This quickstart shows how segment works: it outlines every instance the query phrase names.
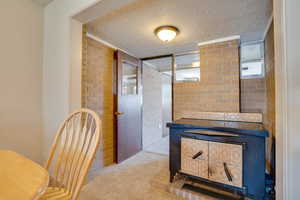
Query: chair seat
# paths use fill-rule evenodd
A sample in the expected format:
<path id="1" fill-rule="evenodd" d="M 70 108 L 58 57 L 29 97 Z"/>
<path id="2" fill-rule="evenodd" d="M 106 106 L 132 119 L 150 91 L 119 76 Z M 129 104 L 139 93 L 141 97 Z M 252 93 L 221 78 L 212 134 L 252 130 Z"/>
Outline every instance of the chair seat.
<path id="1" fill-rule="evenodd" d="M 70 192 L 66 190 L 63 188 L 52 187 L 48 187 L 45 193 L 44 194 L 39 200 L 71 200 L 71 196 Z"/>

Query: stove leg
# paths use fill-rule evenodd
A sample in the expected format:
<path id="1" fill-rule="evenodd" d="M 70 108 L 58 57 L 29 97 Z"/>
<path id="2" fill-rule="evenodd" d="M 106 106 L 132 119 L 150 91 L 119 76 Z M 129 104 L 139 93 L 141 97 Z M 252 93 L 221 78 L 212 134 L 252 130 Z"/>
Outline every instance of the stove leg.
<path id="1" fill-rule="evenodd" d="M 170 172 L 170 183 L 173 183 L 175 175 L 174 173 Z"/>

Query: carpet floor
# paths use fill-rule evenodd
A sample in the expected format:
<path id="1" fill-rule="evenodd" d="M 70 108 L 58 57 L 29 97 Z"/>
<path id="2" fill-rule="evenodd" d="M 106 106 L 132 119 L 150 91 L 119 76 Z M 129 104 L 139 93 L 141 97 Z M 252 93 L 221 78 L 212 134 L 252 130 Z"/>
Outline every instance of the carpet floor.
<path id="1" fill-rule="evenodd" d="M 79 199 L 82 200 L 176 200 L 182 199 L 168 192 L 169 182 L 168 156 L 144 152 L 141 152 L 120 164 L 107 167 L 93 174 L 92 180 L 84 187 Z"/>

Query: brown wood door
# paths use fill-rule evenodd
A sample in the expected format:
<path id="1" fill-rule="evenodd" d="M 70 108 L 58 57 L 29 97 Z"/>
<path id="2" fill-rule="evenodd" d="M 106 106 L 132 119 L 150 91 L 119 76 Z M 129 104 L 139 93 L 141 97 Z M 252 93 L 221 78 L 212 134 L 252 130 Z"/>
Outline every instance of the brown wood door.
<path id="1" fill-rule="evenodd" d="M 117 162 L 119 163 L 127 159 L 142 150 L 142 145 L 141 116 L 142 102 L 141 79 L 141 61 L 118 50 L 117 55 L 117 113 L 116 111 L 117 119 Z"/>

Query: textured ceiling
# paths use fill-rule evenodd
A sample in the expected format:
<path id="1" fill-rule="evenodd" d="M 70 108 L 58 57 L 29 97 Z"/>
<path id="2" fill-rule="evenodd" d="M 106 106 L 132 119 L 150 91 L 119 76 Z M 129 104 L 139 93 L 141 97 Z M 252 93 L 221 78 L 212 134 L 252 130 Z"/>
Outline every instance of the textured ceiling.
<path id="1" fill-rule="evenodd" d="M 49 4 L 49 3 L 53 1 L 54 0 L 32 0 L 35 2 L 41 5 L 45 6 Z"/>
<path id="2" fill-rule="evenodd" d="M 197 43 L 201 42 L 234 35 L 241 35 L 241 41 L 250 41 L 263 39 L 263 34 L 267 25 L 272 12 L 272 0 L 171 0 L 139 0 L 128 4 L 118 9 L 116 9 L 88 23 L 88 31 L 102 39 L 138 57 L 146 57 L 192 50 L 197 50 Z M 155 28 L 162 25 L 174 25 L 180 29 L 180 33 L 176 39 L 169 43 L 164 43 L 157 39 L 153 32 Z"/>

